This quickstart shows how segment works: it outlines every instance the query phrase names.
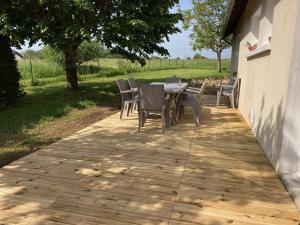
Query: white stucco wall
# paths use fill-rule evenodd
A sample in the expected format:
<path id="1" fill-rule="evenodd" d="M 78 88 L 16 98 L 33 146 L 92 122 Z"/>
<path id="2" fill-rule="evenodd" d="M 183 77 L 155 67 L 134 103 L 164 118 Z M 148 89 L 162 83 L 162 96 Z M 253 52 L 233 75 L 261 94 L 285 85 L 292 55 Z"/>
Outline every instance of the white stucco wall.
<path id="1" fill-rule="evenodd" d="M 290 80 L 288 88 L 288 96 L 284 119 L 283 136 L 283 140 L 282 147 L 281 156 L 279 164 L 279 172 L 281 176 L 284 180 L 298 207 L 300 207 L 300 2 L 298 5 L 298 12 L 296 21 L 296 31 L 294 37 L 294 50 L 292 60 L 290 75 Z"/>
<path id="2" fill-rule="evenodd" d="M 239 104 L 239 108 L 243 116 L 250 126 L 257 139 L 276 171 L 280 174 L 283 168 L 284 161 L 288 161 L 283 144 L 286 138 L 283 130 L 286 119 L 285 118 L 287 107 L 290 85 L 290 81 L 295 48 L 296 25 L 299 0 L 265 0 L 251 0 L 248 4 L 234 32 L 234 38 L 232 59 L 234 63 L 238 65 L 238 73 L 241 80 L 241 86 Z M 266 39 L 272 32 L 271 51 L 259 54 L 250 58 L 245 57 L 249 50 L 244 45 L 248 41 L 253 42 L 258 39 L 260 45 L 266 44 Z M 253 20 L 253 16 L 257 17 L 261 12 L 261 21 L 258 23 Z M 273 10 L 270 10 L 270 4 L 273 4 Z M 300 162 L 300 158 L 296 158 L 295 161 Z M 294 167 L 300 169 L 295 163 Z M 300 96 L 300 91 L 297 95 Z M 299 141 L 300 136 L 297 136 Z"/>

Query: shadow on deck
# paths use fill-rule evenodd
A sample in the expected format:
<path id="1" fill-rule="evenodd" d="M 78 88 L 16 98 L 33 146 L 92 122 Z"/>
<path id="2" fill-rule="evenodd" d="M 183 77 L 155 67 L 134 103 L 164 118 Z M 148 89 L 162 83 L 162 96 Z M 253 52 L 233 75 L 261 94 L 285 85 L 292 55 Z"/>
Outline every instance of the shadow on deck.
<path id="1" fill-rule="evenodd" d="M 222 107 L 217 110 L 214 106 L 214 100 L 209 97 L 202 112 L 201 127 L 196 127 L 193 122 L 191 113 L 187 112 L 180 124 L 167 130 L 165 134 L 161 134 L 160 122 L 149 120 L 140 134 L 137 133 L 137 121 L 136 113 L 121 121 L 115 115 L 86 128 L 67 138 L 46 147 L 1 169 L 0 174 L 0 224 L 39 224 L 54 225 L 71 224 L 90 225 L 103 224 L 116 225 L 139 224 L 143 225 L 154 224 L 191 225 L 195 224 L 210 225 L 236 224 L 250 225 L 255 224 L 294 225 L 299 221 L 300 215 L 282 184 L 257 143 L 249 128 L 243 120 L 238 111 Z"/>

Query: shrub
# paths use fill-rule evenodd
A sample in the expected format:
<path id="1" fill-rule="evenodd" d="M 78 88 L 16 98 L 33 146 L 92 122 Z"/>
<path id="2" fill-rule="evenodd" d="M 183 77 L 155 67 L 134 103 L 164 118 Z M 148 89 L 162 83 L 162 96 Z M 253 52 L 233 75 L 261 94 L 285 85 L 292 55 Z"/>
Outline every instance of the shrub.
<path id="1" fill-rule="evenodd" d="M 18 97 L 22 95 L 22 91 L 20 90 L 20 86 L 19 82 L 20 78 L 20 74 L 17 68 L 17 63 L 14 55 L 10 47 L 10 42 L 8 37 L 0 35 L 0 53 L 1 51 L 0 58 L 0 105 L 8 105 L 14 103 L 17 99 Z"/>

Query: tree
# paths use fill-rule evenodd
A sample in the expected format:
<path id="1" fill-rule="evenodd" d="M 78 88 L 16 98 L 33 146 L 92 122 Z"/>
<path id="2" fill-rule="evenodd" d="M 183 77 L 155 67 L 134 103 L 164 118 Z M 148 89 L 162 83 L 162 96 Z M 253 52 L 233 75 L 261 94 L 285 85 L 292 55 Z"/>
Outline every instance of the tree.
<path id="1" fill-rule="evenodd" d="M 93 41 L 89 42 L 85 41 L 81 43 L 81 44 L 78 48 L 76 54 L 76 65 L 78 66 L 85 62 L 98 58 L 102 58 L 108 55 L 109 51 L 98 42 L 97 41 Z M 45 46 L 45 47 L 37 52 L 37 55 L 38 53 L 40 59 L 51 61 L 60 65 L 64 67 L 65 65 L 65 60 L 64 53 L 49 46 Z"/>
<path id="2" fill-rule="evenodd" d="M 24 40 L 30 36 L 31 30 L 31 23 L 24 24 L 23 12 L 31 12 L 31 5 L 23 4 L 24 8 L 18 8 L 19 14 L 13 14 L 15 7 L 12 0 L 1 0 L 0 3 L 0 105 L 8 105 L 14 103 L 17 99 L 17 98 L 23 94 L 19 83 L 20 77 L 20 73 L 18 72 L 17 63 L 11 47 L 12 44 L 17 47 L 24 43 Z"/>
<path id="3" fill-rule="evenodd" d="M 193 57 L 193 59 L 207 59 L 207 58 L 203 56 L 199 53 L 196 53 Z"/>
<path id="4" fill-rule="evenodd" d="M 0 58 L 0 105 L 8 105 L 14 103 L 17 99 L 22 93 L 20 89 L 19 81 L 20 79 L 20 74 L 18 71 L 17 67 L 17 63 L 15 59 L 15 57 L 10 47 L 10 41 L 8 37 L 6 36 L 0 35 L 0 53 L 1 51 Z"/>
<path id="5" fill-rule="evenodd" d="M 18 15 L 18 8 L 25 8 L 24 4 L 30 3 L 32 7 L 27 14 L 21 14 L 32 27 L 34 36 L 31 40 L 35 41 L 39 40 L 57 50 L 63 52 L 65 60 L 65 67 L 67 78 L 68 87 L 75 89 L 78 87 L 78 83 L 76 66 L 77 50 L 82 42 L 97 39 L 114 53 L 120 54 L 133 61 L 137 61 L 144 65 L 145 63 L 145 58 L 154 53 L 162 55 L 168 55 L 168 51 L 159 44 L 167 40 L 169 35 L 181 31 L 176 26 L 182 15 L 176 13 L 170 13 L 170 8 L 174 7 L 178 0 L 105 0 L 101 1 L 97 0 L 45 0 L 41 1 L 37 0 L 11 0 L 16 7 L 12 10 Z"/>
<path id="6" fill-rule="evenodd" d="M 84 41 L 79 47 L 77 51 L 77 60 L 76 58 L 77 65 L 79 65 L 85 62 L 87 62 L 91 60 L 99 58 L 103 58 L 107 56 L 108 55 L 110 51 L 103 46 L 102 46 L 100 42 L 96 41 L 90 41 L 92 42 Z"/>
<path id="7" fill-rule="evenodd" d="M 221 62 L 221 57 L 222 51 L 230 46 L 230 41 L 223 40 L 222 35 L 224 22 L 225 20 L 228 0 L 193 0 L 193 9 L 189 10 L 182 11 L 184 19 L 184 29 L 192 28 L 192 32 L 191 37 L 192 41 L 193 49 L 196 50 L 208 49 L 213 51 L 217 54 L 218 70 L 220 72 L 222 71 Z"/>

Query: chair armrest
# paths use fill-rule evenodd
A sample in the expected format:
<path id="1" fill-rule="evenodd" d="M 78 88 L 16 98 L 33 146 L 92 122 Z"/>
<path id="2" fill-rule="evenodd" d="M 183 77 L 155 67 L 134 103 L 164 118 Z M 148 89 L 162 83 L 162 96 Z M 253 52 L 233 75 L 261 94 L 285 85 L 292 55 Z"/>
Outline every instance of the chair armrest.
<path id="1" fill-rule="evenodd" d="M 192 90 L 196 90 L 200 91 L 200 89 L 195 87 L 187 87 L 187 89 L 185 90 L 191 89 Z"/>
<path id="2" fill-rule="evenodd" d="M 233 88 L 233 85 L 225 84 L 221 85 L 226 88 Z"/>
<path id="3" fill-rule="evenodd" d="M 131 88 L 131 92 L 138 92 L 138 88 Z"/>
<path id="4" fill-rule="evenodd" d="M 121 95 L 123 93 L 132 93 L 132 90 L 127 90 L 123 91 L 120 91 Z"/>
<path id="5" fill-rule="evenodd" d="M 170 94 L 167 94 L 165 98 L 165 101 L 168 101 L 170 98 Z"/>
<path id="6" fill-rule="evenodd" d="M 200 90 L 187 89 L 186 88 L 185 93 L 198 94 L 200 93 Z"/>
<path id="7" fill-rule="evenodd" d="M 233 85 L 221 85 L 220 91 L 232 91 L 234 89 Z"/>
<path id="8" fill-rule="evenodd" d="M 183 95 L 183 100 L 186 100 L 188 98 L 192 98 L 196 100 L 200 99 L 199 98 L 199 93 L 195 94 L 197 93 L 188 92 L 184 92 Z"/>

